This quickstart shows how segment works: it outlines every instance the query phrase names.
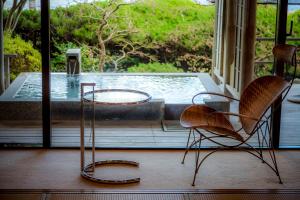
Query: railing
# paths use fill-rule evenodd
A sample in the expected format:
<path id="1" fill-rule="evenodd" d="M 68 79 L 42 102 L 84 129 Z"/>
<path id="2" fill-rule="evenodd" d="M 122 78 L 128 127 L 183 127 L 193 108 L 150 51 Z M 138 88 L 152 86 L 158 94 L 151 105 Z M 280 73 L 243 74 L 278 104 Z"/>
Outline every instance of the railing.
<path id="1" fill-rule="evenodd" d="M 256 38 L 256 41 L 275 41 L 275 38 L 265 37 L 259 37 L 261 38 Z M 287 38 L 287 41 L 300 41 L 300 38 Z"/>
<path id="2" fill-rule="evenodd" d="M 10 63 L 11 59 L 15 58 L 16 56 L 17 58 L 17 54 L 4 54 L 4 88 L 7 89 L 10 85 Z"/>

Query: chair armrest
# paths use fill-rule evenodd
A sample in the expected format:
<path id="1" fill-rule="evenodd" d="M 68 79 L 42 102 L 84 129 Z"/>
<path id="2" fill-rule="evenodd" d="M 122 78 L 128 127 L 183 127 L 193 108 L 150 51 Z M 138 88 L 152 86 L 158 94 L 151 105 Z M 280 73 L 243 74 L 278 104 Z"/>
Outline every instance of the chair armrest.
<path id="1" fill-rule="evenodd" d="M 250 119 L 255 121 L 259 121 L 263 119 L 258 119 L 258 118 L 242 114 L 229 112 L 223 112 L 217 111 L 213 113 L 219 113 L 224 115 L 237 116 L 237 117 Z"/>
<path id="2" fill-rule="evenodd" d="M 231 100 L 240 101 L 237 99 L 223 94 L 212 92 L 202 92 L 200 93 L 199 93 L 193 96 L 192 101 L 193 104 L 196 104 L 194 101 L 197 96 L 204 95 L 208 95 L 206 94 L 211 95 L 224 97 Z"/>
<path id="3" fill-rule="evenodd" d="M 262 121 L 266 122 L 264 121 L 266 120 L 255 118 L 257 117 L 254 117 L 242 114 L 237 113 L 227 112 L 216 111 L 211 113 L 210 113 L 208 117 L 207 118 L 207 124 L 210 125 L 210 119 L 214 116 L 220 115 L 225 117 L 226 115 L 229 116 L 235 116 L 241 118 L 246 118 L 257 122 Z M 239 128 L 235 130 L 237 133 L 244 129 L 243 124 L 242 127 Z"/>

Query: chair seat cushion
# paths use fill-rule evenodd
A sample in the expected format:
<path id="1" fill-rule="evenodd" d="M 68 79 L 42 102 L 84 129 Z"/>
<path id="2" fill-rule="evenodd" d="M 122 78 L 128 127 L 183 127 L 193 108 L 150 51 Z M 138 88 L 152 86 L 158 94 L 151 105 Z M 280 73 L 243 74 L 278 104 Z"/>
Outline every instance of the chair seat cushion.
<path id="1" fill-rule="evenodd" d="M 180 123 L 182 127 L 189 128 L 200 128 L 221 136 L 229 136 L 240 141 L 243 141 L 243 137 L 238 133 L 234 130 L 234 128 L 231 123 L 226 117 L 224 114 L 216 112 L 216 110 L 205 105 L 193 105 L 184 110 L 183 112 L 180 119 Z"/>

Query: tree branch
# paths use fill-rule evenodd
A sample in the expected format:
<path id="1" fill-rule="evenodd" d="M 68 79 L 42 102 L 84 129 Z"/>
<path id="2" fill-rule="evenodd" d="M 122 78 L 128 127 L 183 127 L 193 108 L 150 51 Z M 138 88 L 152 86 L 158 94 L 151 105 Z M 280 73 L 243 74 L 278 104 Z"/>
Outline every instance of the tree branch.
<path id="1" fill-rule="evenodd" d="M 20 15 L 27 1 L 28 0 L 23 0 L 17 1 L 19 0 L 14 0 L 11 9 L 10 8 L 9 13 L 6 20 L 5 27 L 4 29 L 11 32 L 13 31 L 16 25 Z"/>
<path id="2" fill-rule="evenodd" d="M 15 19 L 14 17 L 11 27 L 11 31 L 14 31 L 18 22 L 18 20 L 24 7 L 26 3 L 26 0 L 22 0 L 24 1 L 20 1 L 20 4 L 18 9 L 15 15 Z"/>

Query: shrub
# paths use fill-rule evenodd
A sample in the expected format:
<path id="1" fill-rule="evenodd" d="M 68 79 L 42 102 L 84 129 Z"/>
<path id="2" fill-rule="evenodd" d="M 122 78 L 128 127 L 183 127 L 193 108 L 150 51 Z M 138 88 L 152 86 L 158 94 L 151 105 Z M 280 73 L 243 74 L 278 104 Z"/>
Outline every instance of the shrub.
<path id="1" fill-rule="evenodd" d="M 158 73 L 160 72 L 164 73 L 175 72 L 183 72 L 183 70 L 175 67 L 172 64 L 168 63 L 161 63 L 153 62 L 155 63 L 150 63 L 146 64 L 142 63 L 132 67 L 130 67 L 126 70 L 129 72 L 154 72 Z"/>
<path id="2" fill-rule="evenodd" d="M 208 57 L 207 57 L 200 55 L 189 54 L 185 54 L 185 55 L 179 57 L 178 60 L 178 66 L 180 66 L 187 71 L 194 72 L 210 72 L 211 66 L 211 59 Z"/>
<path id="3" fill-rule="evenodd" d="M 4 53 L 7 54 L 17 54 L 17 57 L 12 60 L 10 68 L 11 72 L 11 80 L 15 79 L 19 73 L 24 72 L 36 72 L 41 71 L 41 55 L 39 51 L 33 48 L 33 46 L 31 42 L 27 42 L 22 39 L 18 36 L 12 37 L 10 34 L 6 33 L 4 35 Z"/>

